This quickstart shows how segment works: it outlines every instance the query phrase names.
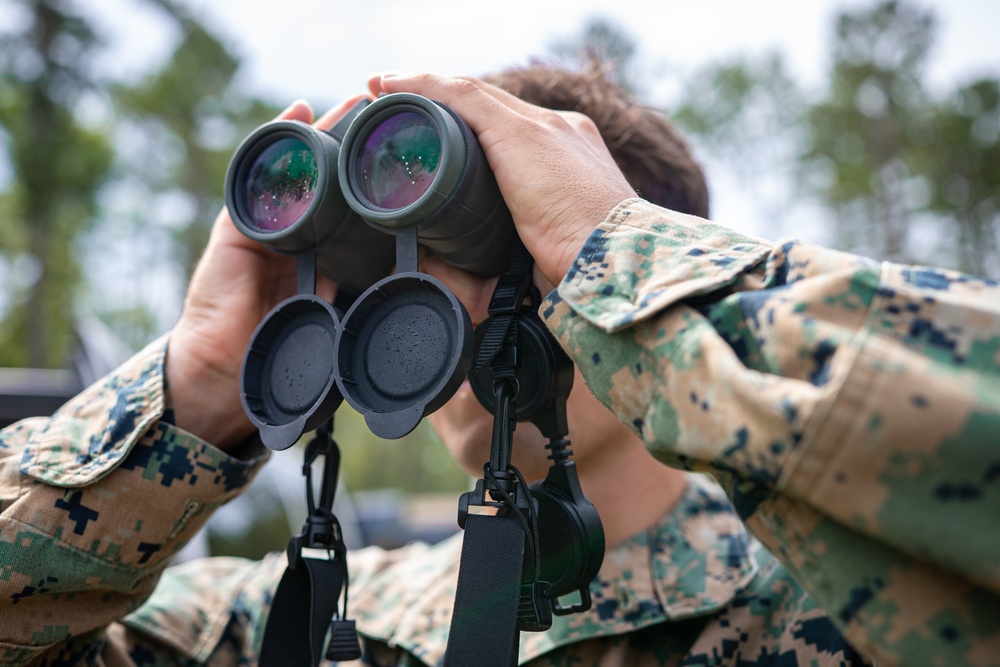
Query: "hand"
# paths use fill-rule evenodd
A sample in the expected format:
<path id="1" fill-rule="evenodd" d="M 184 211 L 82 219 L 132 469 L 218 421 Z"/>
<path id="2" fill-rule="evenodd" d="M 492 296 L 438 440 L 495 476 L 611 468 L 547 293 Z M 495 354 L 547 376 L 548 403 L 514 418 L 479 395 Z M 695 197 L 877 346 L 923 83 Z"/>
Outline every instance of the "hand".
<path id="1" fill-rule="evenodd" d="M 256 326 L 276 304 L 296 292 L 296 264 L 294 258 L 277 254 L 239 232 L 224 208 L 215 221 L 206 249 L 193 275 L 181 316 L 171 335 L 167 354 L 166 369 L 177 425 L 225 450 L 234 448 L 254 432 L 254 427 L 245 415 L 239 397 L 240 370 L 245 350 Z M 357 95 L 331 110 L 313 124 L 320 129 L 328 129 L 362 97 Z M 277 119 L 313 122 L 313 110 L 300 100 L 280 114 Z M 332 301 L 336 289 L 332 281 L 319 277 L 317 285 L 318 294 Z"/>
<path id="2" fill-rule="evenodd" d="M 594 123 L 584 115 L 574 112 L 548 110 L 527 103 L 500 89 L 475 79 L 393 74 L 373 77 L 368 83 L 372 94 L 403 92 L 419 94 L 448 106 L 466 121 L 477 135 L 522 239 L 540 271 L 552 285 L 560 282 L 589 235 L 617 204 L 636 195 L 611 156 Z"/>

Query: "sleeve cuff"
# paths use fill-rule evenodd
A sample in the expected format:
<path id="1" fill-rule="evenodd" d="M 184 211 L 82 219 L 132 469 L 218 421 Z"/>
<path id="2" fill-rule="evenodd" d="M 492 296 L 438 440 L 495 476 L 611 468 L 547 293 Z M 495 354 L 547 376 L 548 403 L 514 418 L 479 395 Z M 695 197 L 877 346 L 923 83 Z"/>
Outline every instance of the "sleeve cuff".
<path id="1" fill-rule="evenodd" d="M 770 242 L 744 235 L 696 217 L 667 210 L 639 199 L 630 199 L 621 203 L 590 236 L 567 275 L 557 290 L 558 300 L 565 301 L 578 314 L 603 331 L 612 333 L 643 320 L 681 300 L 709 293 L 732 284 L 766 258 L 773 246 Z"/>
<path id="2" fill-rule="evenodd" d="M 114 372 L 86 389 L 59 409 L 25 447 L 20 468 L 24 475 L 53 486 L 78 487 L 92 483 L 107 475 L 129 454 L 136 443 L 162 415 L 165 408 L 163 373 L 167 337 L 163 336 L 149 345 Z"/>

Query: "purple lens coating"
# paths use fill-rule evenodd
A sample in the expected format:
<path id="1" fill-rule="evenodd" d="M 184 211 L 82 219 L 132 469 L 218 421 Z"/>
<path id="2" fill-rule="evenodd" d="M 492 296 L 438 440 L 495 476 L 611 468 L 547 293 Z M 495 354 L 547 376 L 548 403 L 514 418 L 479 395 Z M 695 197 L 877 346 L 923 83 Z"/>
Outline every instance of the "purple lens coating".
<path id="1" fill-rule="evenodd" d="M 365 141 L 358 163 L 359 180 L 365 196 L 372 205 L 384 209 L 399 209 L 411 205 L 431 188 L 441 156 L 441 143 L 439 135 L 432 122 L 424 116 L 414 112 L 401 112 L 386 119 L 371 132 Z"/>
<path id="2" fill-rule="evenodd" d="M 297 222 L 312 202 L 318 178 L 318 166 L 312 150 L 301 139 L 286 137 L 272 143 L 260 153 L 248 173 L 246 185 L 247 212 L 253 225 L 260 231 L 282 231 Z"/>

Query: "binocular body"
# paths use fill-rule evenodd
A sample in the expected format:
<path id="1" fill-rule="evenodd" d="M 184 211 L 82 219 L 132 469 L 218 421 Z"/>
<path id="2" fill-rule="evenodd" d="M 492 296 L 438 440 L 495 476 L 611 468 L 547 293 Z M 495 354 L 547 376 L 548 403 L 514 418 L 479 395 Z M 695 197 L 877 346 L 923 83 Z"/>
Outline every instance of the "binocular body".
<path id="1" fill-rule="evenodd" d="M 394 234 L 415 226 L 419 243 L 452 265 L 485 277 L 504 271 L 515 228 L 485 157 L 469 126 L 448 108 L 414 94 L 387 95 L 371 103 L 361 102 L 328 132 L 298 121 L 275 121 L 257 128 L 237 149 L 227 175 L 224 197 L 235 224 L 243 234 L 282 254 L 316 253 L 317 269 L 355 296 L 391 273 L 396 262 Z"/>

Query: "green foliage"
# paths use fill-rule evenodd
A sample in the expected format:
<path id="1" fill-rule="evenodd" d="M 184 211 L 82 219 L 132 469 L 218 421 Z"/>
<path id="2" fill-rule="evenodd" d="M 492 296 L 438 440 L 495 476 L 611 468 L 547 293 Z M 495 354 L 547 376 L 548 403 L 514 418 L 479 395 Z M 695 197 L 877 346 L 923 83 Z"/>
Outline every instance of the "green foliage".
<path id="1" fill-rule="evenodd" d="M 729 164 L 741 184 L 750 193 L 771 224 L 770 233 L 778 233 L 787 222 L 786 217 L 797 194 L 784 185 L 792 181 L 797 155 L 802 139 L 802 118 L 806 108 L 804 95 L 789 73 L 784 59 L 779 52 L 756 57 L 739 55 L 722 62 L 711 63 L 696 70 L 684 87 L 684 93 L 671 118 L 691 137 L 699 152 L 713 162 Z"/>
<path id="2" fill-rule="evenodd" d="M 594 17 L 587 21 L 579 35 L 554 41 L 549 49 L 558 60 L 571 67 L 584 67 L 600 64 L 605 70 L 607 75 L 626 90 L 635 93 L 638 88 L 638 79 L 634 71 L 638 45 L 632 36 L 615 22 L 605 17 Z"/>
<path id="3" fill-rule="evenodd" d="M 25 32 L 13 31 L 0 33 L 0 68 L 6 73 L 0 81 L 0 123 L 6 132 L 8 154 L 16 182 L 2 194 L 4 218 L 0 219 L 0 253 L 5 264 L 37 267 L 35 279 L 22 281 L 8 297 L 8 309 L 4 314 L 0 364 L 45 367 L 62 366 L 66 361 L 73 338 L 67 316 L 82 288 L 80 264 L 75 249 L 76 238 L 90 227 L 96 214 L 96 192 L 110 171 L 114 153 L 103 129 L 87 127 L 77 119 L 75 103 L 96 84 L 86 64 L 97 41 L 87 21 L 66 9 L 63 2 L 18 2 L 30 27 Z"/>
<path id="4" fill-rule="evenodd" d="M 943 149 L 934 151 L 934 159 L 927 162 L 928 181 L 933 184 L 928 207 L 943 216 L 947 224 L 948 244 L 957 257 L 959 267 L 974 274 L 1000 276 L 1000 80 L 978 80 L 960 88 L 936 109 L 933 130 L 937 145 Z"/>
<path id="5" fill-rule="evenodd" d="M 724 62 L 710 64 L 699 69 L 689 79 L 683 100 L 674 113 L 674 118 L 685 130 L 704 138 L 704 143 L 715 151 L 726 150 L 734 144 L 750 143 L 757 144 L 774 138 L 773 130 L 799 121 L 802 109 L 802 94 L 787 71 L 784 59 L 780 53 L 771 53 L 759 59 L 741 55 Z"/>
<path id="6" fill-rule="evenodd" d="M 815 192 L 834 214 L 834 224 L 842 246 L 884 259 L 909 262 L 915 259 L 909 239 L 916 211 L 923 203 L 911 196 L 920 189 L 930 141 L 931 107 L 922 81 L 926 56 L 933 41 L 933 15 L 906 3 L 888 2 L 869 10 L 840 16 L 837 22 L 833 70 L 827 96 L 811 108 L 806 118 L 808 134 L 803 153 L 804 166 L 813 169 Z"/>
<path id="7" fill-rule="evenodd" d="M 146 203 L 156 195 L 173 191 L 182 192 L 194 202 L 186 219 L 171 222 L 176 243 L 173 248 L 178 265 L 190 269 L 207 241 L 212 222 L 223 204 L 223 186 L 228 163 L 238 141 L 254 127 L 272 118 L 279 111 L 274 105 L 246 96 L 235 82 L 240 62 L 219 38 L 173 3 L 155 2 L 163 7 L 182 29 L 180 42 L 164 66 L 136 83 L 116 85 L 112 91 L 120 123 L 134 128 L 148 147 L 137 154 L 139 160 L 152 154 L 161 157 L 154 165 L 131 160 L 124 165 L 131 175 L 142 174 L 136 187 L 147 190 Z"/>
<path id="8" fill-rule="evenodd" d="M 102 48 L 89 18 L 61 0 L 15 0 L 19 21 L 0 35 L 0 138 L 13 174 L 13 183 L 0 194 L 0 271 L 11 276 L 0 304 L 0 365 L 65 367 L 73 345 L 73 311 L 81 302 L 102 315 L 134 347 L 160 332 L 144 284 L 181 268 L 181 283 L 206 242 L 211 223 L 222 204 L 223 177 L 236 144 L 249 130 L 277 113 L 273 105 L 246 96 L 234 82 L 240 62 L 217 37 L 170 0 L 144 0 L 163 9 L 165 18 L 178 26 L 181 38 L 165 66 L 135 81 L 108 81 L 93 68 L 93 58 Z M 109 125 L 82 122 L 81 103 L 88 103 L 89 115 L 111 120 Z M 104 272 L 118 278 L 95 288 L 86 282 Z M 149 248 L 157 249 L 151 265 Z"/>
<path id="9" fill-rule="evenodd" d="M 993 277 L 1000 276 L 1000 159 L 1000 111 L 997 79 L 986 79 L 962 85 L 939 101 L 926 87 L 927 55 L 933 51 L 936 24 L 933 13 L 910 3 L 890 1 L 841 13 L 835 22 L 830 77 L 819 93 L 805 93 L 789 75 L 779 55 L 756 58 L 741 56 L 700 68 L 686 85 L 674 118 L 694 139 L 700 152 L 736 175 L 769 220 L 780 228 L 797 202 L 814 201 L 829 229 L 828 244 L 886 260 L 935 264 Z"/>
<path id="10" fill-rule="evenodd" d="M 469 475 L 460 468 L 440 442 L 425 420 L 410 434 L 399 440 L 386 440 L 373 435 L 368 429 L 362 417 L 345 404 L 337 412 L 335 424 L 335 436 L 342 453 L 341 473 L 353 491 L 386 488 L 392 488 L 411 493 L 433 490 L 458 493 L 468 490 L 470 483 Z"/>

